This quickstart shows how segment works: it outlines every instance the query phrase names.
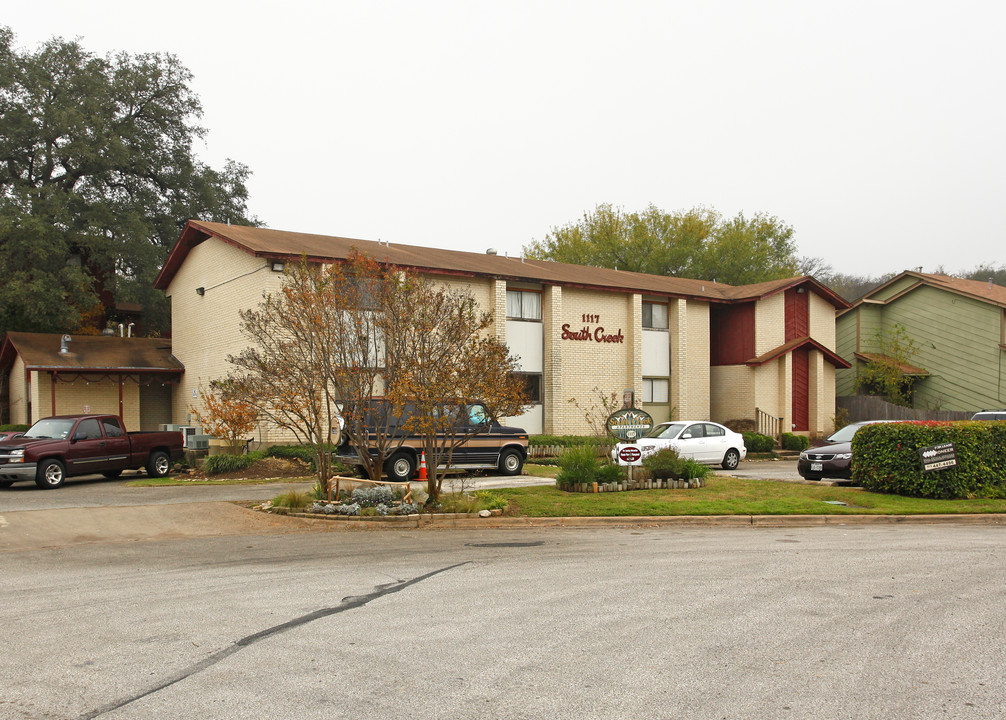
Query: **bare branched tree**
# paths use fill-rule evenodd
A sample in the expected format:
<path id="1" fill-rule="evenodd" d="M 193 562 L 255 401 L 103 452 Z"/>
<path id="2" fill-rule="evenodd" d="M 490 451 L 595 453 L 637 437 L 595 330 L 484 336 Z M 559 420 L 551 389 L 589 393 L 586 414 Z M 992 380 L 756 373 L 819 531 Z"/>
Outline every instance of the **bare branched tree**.
<path id="1" fill-rule="evenodd" d="M 402 427 L 409 435 L 421 437 L 428 464 L 428 502 L 436 502 L 440 495 L 445 472 L 451 467 L 454 451 L 480 433 L 487 432 L 490 419 L 521 414 L 526 404 L 523 379 L 516 375 L 518 364 L 505 345 L 489 332 L 492 321 L 491 314 L 481 311 L 476 300 L 467 292 L 445 288 L 417 276 L 403 276 L 397 293 L 387 301 L 383 332 L 387 344 L 388 398 L 397 407 L 409 406 L 411 410 Z"/>

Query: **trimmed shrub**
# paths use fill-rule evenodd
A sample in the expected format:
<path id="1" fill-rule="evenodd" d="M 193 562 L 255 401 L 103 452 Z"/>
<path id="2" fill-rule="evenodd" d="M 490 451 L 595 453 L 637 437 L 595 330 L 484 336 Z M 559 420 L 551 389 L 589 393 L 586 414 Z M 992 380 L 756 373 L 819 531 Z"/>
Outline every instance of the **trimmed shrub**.
<path id="1" fill-rule="evenodd" d="M 853 455 L 852 476 L 868 490 L 909 496 L 941 499 L 964 498 L 1006 498 L 1006 422 L 944 422 L 924 421 L 917 422 L 880 423 L 864 426 L 854 436 L 852 445 Z M 918 449 L 953 442 L 956 451 L 957 467 L 923 473 Z"/>
<path id="2" fill-rule="evenodd" d="M 810 447 L 810 441 L 808 437 L 791 433 L 783 433 L 781 437 L 781 445 L 784 450 L 798 451 L 802 451 Z"/>
<path id="3" fill-rule="evenodd" d="M 652 454 L 643 459 L 642 464 L 652 478 L 657 480 L 681 478 L 685 461 L 679 455 L 675 450 L 668 448 Z"/>
<path id="4" fill-rule="evenodd" d="M 600 464 L 595 480 L 599 483 L 617 483 L 622 482 L 625 478 L 625 472 L 622 466 L 609 462 Z"/>
<path id="5" fill-rule="evenodd" d="M 20 424 L 7 424 L 5 425 L 0 425 L 0 432 L 23 432 L 29 429 L 30 425 Z"/>
<path id="6" fill-rule="evenodd" d="M 765 453 L 772 452 L 775 444 L 774 439 L 769 436 L 764 435 L 754 432 L 744 432 L 743 435 L 745 446 L 748 452 L 753 453 Z"/>

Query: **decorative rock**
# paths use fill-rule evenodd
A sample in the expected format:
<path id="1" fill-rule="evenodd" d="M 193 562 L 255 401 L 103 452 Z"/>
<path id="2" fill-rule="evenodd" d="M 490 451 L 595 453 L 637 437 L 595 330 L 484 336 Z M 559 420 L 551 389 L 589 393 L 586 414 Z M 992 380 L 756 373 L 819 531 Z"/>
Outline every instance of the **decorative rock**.
<path id="1" fill-rule="evenodd" d="M 491 516 L 492 515 L 491 511 L 487 509 L 484 509 L 479 511 L 478 515 L 482 518 L 487 518 Z"/>

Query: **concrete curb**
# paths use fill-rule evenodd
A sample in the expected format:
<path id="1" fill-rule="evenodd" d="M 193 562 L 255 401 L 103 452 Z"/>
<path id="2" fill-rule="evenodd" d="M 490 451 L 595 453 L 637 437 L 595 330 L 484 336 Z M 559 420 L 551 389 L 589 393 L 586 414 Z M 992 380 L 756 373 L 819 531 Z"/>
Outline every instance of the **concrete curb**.
<path id="1" fill-rule="evenodd" d="M 497 516 L 486 518 L 464 514 L 416 515 L 401 517 L 369 517 L 365 518 L 297 513 L 286 513 L 287 517 L 318 519 L 344 525 L 349 529 L 392 529 L 415 528 L 419 529 L 542 528 L 669 526 L 684 527 L 795 527 L 873 525 L 1006 525 L 1006 514 L 882 515 L 728 515 L 706 516 L 637 516 L 595 517 L 524 517 L 512 518 Z"/>

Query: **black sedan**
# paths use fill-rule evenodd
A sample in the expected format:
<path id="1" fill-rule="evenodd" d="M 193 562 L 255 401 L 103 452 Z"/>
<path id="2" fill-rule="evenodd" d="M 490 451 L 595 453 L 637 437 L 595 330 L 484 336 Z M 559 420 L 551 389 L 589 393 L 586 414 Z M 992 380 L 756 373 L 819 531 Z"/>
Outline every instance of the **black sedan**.
<path id="1" fill-rule="evenodd" d="M 881 420 L 879 421 L 866 421 L 849 424 L 834 433 L 825 440 L 827 444 L 801 452 L 797 467 L 798 473 L 807 480 L 836 479 L 851 479 L 852 443 L 853 436 L 864 426 L 879 422 L 891 422 Z"/>

